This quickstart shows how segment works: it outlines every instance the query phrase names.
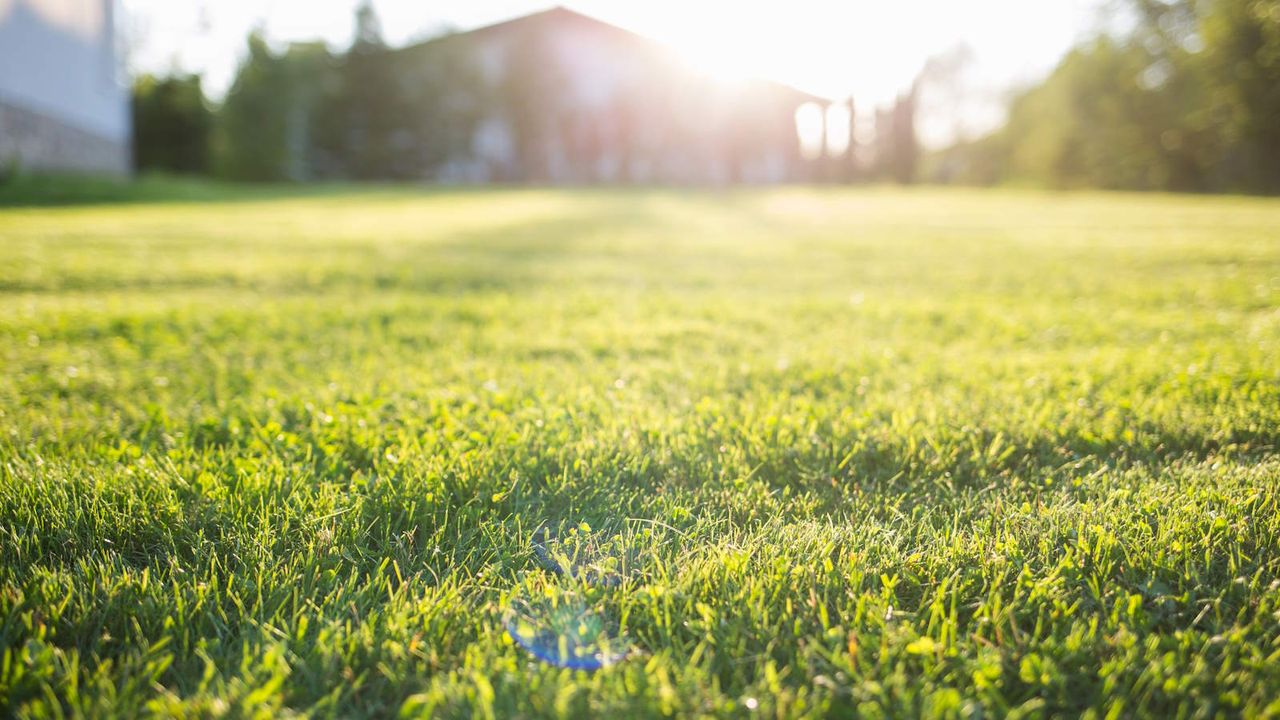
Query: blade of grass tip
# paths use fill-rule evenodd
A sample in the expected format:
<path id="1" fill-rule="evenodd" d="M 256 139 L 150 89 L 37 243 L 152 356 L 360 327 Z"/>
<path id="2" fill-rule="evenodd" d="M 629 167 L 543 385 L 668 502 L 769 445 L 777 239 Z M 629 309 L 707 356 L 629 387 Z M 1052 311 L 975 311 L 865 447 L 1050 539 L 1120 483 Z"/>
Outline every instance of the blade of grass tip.
<path id="1" fill-rule="evenodd" d="M 624 518 L 624 522 L 631 523 L 643 523 L 661 527 L 675 533 L 686 540 L 690 539 L 689 535 L 677 529 L 666 523 L 657 520 L 642 518 L 629 518 Z"/>

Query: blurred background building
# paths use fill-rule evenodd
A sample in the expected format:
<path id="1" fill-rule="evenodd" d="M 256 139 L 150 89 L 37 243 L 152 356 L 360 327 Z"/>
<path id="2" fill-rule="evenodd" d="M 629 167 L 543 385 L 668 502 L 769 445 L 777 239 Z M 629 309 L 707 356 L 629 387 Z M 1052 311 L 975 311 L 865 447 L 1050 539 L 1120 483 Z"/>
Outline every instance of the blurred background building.
<path id="1" fill-rule="evenodd" d="M 477 70 L 473 91 L 486 101 L 464 149 L 440 168 L 440 179 L 471 182 L 518 181 L 561 183 L 637 182 L 708 183 L 773 183 L 808 179 L 812 169 L 801 155 L 795 125 L 796 112 L 804 103 L 822 100 L 774 81 L 756 80 L 727 83 L 696 73 L 661 44 L 569 9 L 555 8 L 465 33 L 449 36 L 400 51 L 428 63 L 434 51 L 462 53 Z"/>
<path id="2" fill-rule="evenodd" d="M 124 175 L 131 169 L 130 142 L 129 83 L 123 65 L 116 34 L 117 8 L 113 0 L 0 0 L 0 170 L 13 167 L 35 171 L 71 171 Z"/>
<path id="3" fill-rule="evenodd" d="M 335 178 L 425 180 L 452 183 L 527 183 L 550 184 L 644 183 L 705 184 L 796 182 L 814 178 L 819 165 L 803 152 L 796 126 L 799 108 L 826 101 L 780 83 L 758 79 L 727 82 L 699 72 L 661 43 L 559 6 L 463 33 L 451 33 L 402 48 L 387 47 L 370 5 L 358 12 L 353 45 L 344 53 L 332 53 L 321 43 L 295 43 L 276 51 L 257 35 L 219 112 L 216 170 L 232 178 L 305 180 Z M 151 113 L 141 101 L 137 108 L 140 133 Z"/>
<path id="4" fill-rule="evenodd" d="M 398 44 L 386 43 L 372 0 L 309 3 L 305 0 L 206 0 L 168 4 L 163 0 L 128 0 L 130 23 L 123 23 L 117 0 L 0 0 L 0 179 L 12 171 L 149 172 L 207 175 L 238 181 L 386 180 L 455 183 L 589 184 L 614 183 L 711 185 L 798 182 L 925 182 L 1280 194 L 1280 4 L 1275 0 L 1041 0 L 1032 14 L 1073 5 L 1106 8 L 1094 25 L 1042 54 L 1057 59 L 997 92 L 976 68 L 975 57 L 1003 48 L 1000 65 L 1016 67 L 1057 35 L 1044 23 L 1027 39 L 1010 27 L 1025 4 L 1011 0 L 925 1 L 918 12 L 889 4 L 830 3 L 817 0 L 699 6 L 716 24 L 693 27 L 692 12 L 675 1 L 641 3 L 602 0 L 592 7 L 640 8 L 671 27 L 690 27 L 680 48 L 566 8 L 541 10 L 464 32 L 433 30 L 435 37 L 414 42 L 398 27 Z M 198 61 L 149 59 L 131 79 L 123 69 L 123 34 L 134 57 L 147 45 L 135 22 L 149 16 L 176 15 L 192 22 L 152 32 L 153 48 L 193 43 L 222 16 L 300 18 L 323 12 L 338 29 L 315 41 L 309 31 L 272 36 L 266 24 L 238 25 Z M 459 11 L 466 3 L 444 3 L 430 11 L 415 0 L 380 0 L 404 18 Z M 950 39 L 946 23 L 960 23 L 985 40 L 984 51 Z M 827 76 L 828 97 L 804 80 Z M 511 8 L 535 8 L 537 0 L 517 0 Z M 237 52 L 226 43 L 248 34 Z"/>

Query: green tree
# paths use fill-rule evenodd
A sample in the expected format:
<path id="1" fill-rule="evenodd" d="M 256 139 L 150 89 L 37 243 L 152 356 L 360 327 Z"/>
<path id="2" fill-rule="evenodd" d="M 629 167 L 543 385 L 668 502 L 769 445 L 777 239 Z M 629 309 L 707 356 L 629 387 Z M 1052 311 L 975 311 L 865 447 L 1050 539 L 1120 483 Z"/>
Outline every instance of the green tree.
<path id="1" fill-rule="evenodd" d="M 281 54 L 273 53 L 260 33 L 255 32 L 248 38 L 248 53 L 218 115 L 216 139 L 216 169 L 221 176 L 241 180 L 303 180 L 334 173 L 325 162 L 326 158 L 316 150 L 315 116 L 321 99 L 332 84 L 332 58 L 321 43 L 294 44 Z"/>
<path id="2" fill-rule="evenodd" d="M 353 44 L 338 61 L 336 90 L 326 96 L 320 144 L 332 159 L 339 174 L 358 179 L 375 179 L 413 176 L 412 164 L 403 155 L 411 149 L 412 138 L 401 130 L 410 122 L 405 105 L 403 87 L 395 71 L 395 53 L 387 47 L 382 38 L 380 23 L 370 2 L 366 0 L 357 8 Z"/>
<path id="3" fill-rule="evenodd" d="M 255 31 L 248 37 L 248 52 L 239 69 L 219 115 L 217 127 L 217 170 L 220 175 L 236 180 L 277 180 L 286 178 L 288 152 L 286 138 L 288 109 L 287 86 L 283 65 L 271 51 L 262 35 Z"/>
<path id="4" fill-rule="evenodd" d="M 1219 82 L 1214 95 L 1227 119 L 1224 130 L 1227 153 L 1223 159 L 1225 182 L 1234 189 L 1246 189 L 1272 193 L 1280 192 L 1280 3 L 1275 0 L 1213 0 L 1207 3 L 1198 27 L 1211 76 Z"/>
<path id="5" fill-rule="evenodd" d="M 1103 35 L 1072 50 L 1044 82 L 1020 94 L 1011 105 L 1007 126 L 991 138 L 948 152 L 983 176 L 1065 186 L 1166 190 L 1280 192 L 1280 3 L 1275 0 L 1128 0 L 1134 22 L 1128 32 Z"/>
<path id="6" fill-rule="evenodd" d="M 147 74 L 135 79 L 132 94 L 132 110 L 134 126 L 133 149 L 135 168 L 140 171 L 154 170 L 178 173 L 202 174 L 209 170 L 209 149 L 213 115 L 206 102 L 198 75 L 174 75 L 166 78 Z"/>
<path id="7" fill-rule="evenodd" d="M 1014 100 L 1005 134 L 1009 150 L 1008 171 L 1013 178 L 1034 180 L 1062 187 L 1088 186 L 1110 188 L 1157 189 L 1167 187 L 1169 171 L 1161 148 L 1162 126 L 1154 91 L 1139 84 L 1151 60 L 1146 52 L 1104 36 L 1090 45 L 1073 50 L 1044 83 Z"/>

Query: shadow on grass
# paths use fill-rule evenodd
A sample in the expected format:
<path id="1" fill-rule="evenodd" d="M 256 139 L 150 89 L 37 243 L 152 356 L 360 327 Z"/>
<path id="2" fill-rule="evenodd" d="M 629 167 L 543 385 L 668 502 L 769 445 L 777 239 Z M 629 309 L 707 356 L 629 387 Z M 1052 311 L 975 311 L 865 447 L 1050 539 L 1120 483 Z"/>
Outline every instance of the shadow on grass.
<path id="1" fill-rule="evenodd" d="M 583 256 L 600 237 L 644 226 L 653 220 L 653 210 L 629 197 L 601 193 L 554 214 L 505 222 L 482 228 L 461 229 L 429 242 L 403 242 L 394 253 L 383 254 L 348 242 L 313 239 L 306 242 L 245 244 L 243 250 L 270 272 L 239 261 L 211 267 L 180 267 L 169 270 L 130 265 L 61 270 L 32 276 L 16 274 L 0 278 L 0 293 L 184 292 L 215 291 L 250 292 L 278 296 L 350 296 L 367 303 L 371 293 L 412 293 L 460 296 L 471 293 L 516 292 L 563 279 L 570 258 Z M 445 190 L 408 186 L 262 186 L 221 186 L 198 184 L 191 196 L 181 193 L 181 180 L 178 191 L 159 202 L 253 202 L 288 197 L 366 197 L 373 199 L 424 197 Z M 188 252 L 184 241 L 171 239 L 153 242 L 148 251 L 156 254 Z M 154 198 L 140 194 L 121 202 L 155 202 Z M 590 284 L 594 278 L 577 278 L 578 284 Z M 0 208 L 4 203 L 4 185 L 0 185 Z"/>
<path id="2" fill-rule="evenodd" d="M 42 174 L 0 177 L 0 208 L 27 208 L 171 203 L 236 203 L 343 196 L 400 197 L 409 198 L 449 193 L 484 194 L 506 194 L 516 191 L 538 192 L 548 190 L 547 186 L 490 184 L 482 185 L 446 185 L 427 182 L 394 181 L 234 182 L 194 176 L 147 174 L 128 179 L 100 176 Z M 649 194 L 654 193 L 677 196 L 691 191 L 740 212 L 750 207 L 743 199 L 753 197 L 754 190 L 729 190 L 701 187 L 673 189 L 667 186 L 555 186 L 556 189 L 571 190 L 581 195 L 594 196 Z"/>
<path id="3" fill-rule="evenodd" d="M 145 175 L 132 179 L 92 176 L 56 175 L 20 175 L 0 180 L 0 208 L 26 208 L 162 203 L 222 203 L 268 201 L 285 199 L 367 194 L 381 197 L 396 196 L 410 197 L 448 191 L 449 187 L 407 183 L 364 183 L 330 182 L 298 183 L 229 182 L 189 176 Z"/>

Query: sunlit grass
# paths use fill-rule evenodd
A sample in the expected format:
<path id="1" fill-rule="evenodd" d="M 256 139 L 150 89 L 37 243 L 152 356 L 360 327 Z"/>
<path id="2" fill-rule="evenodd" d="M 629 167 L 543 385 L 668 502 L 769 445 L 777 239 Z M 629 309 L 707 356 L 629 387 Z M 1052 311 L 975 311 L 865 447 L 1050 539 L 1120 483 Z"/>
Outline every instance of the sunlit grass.
<path id="1" fill-rule="evenodd" d="M 0 714 L 313 714 L 331 716 L 666 714 L 877 715 L 1117 712 L 1161 716 L 1279 712 L 1280 654 L 1280 204 L 1267 200 L 880 190 L 455 192 L 385 189 L 254 200 L 225 190 L 220 201 L 0 211 Z M 533 598 L 586 643 L 614 633 L 631 657 L 592 674 L 541 664 L 511 639 L 512 611 Z M 581 533 L 614 583 L 547 569 L 534 550 L 541 527 Z M 547 629 L 514 624 L 522 638 Z M 590 624 L 562 610 L 582 605 Z"/>

